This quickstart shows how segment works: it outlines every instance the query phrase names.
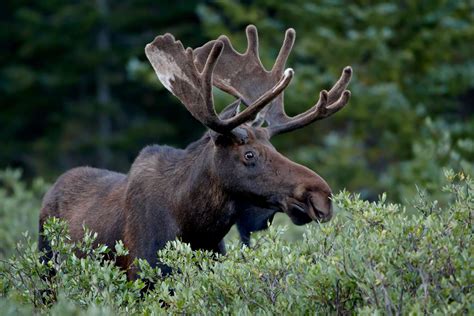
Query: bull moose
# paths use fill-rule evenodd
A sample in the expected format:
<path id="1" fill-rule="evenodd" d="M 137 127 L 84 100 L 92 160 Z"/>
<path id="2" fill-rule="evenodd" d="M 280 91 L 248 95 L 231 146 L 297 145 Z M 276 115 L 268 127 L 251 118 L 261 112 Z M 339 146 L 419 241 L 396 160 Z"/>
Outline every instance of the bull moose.
<path id="1" fill-rule="evenodd" d="M 224 252 L 222 239 L 237 220 L 240 212 L 250 208 L 254 212 L 285 212 L 295 224 L 301 225 L 311 221 L 326 222 L 332 217 L 331 189 L 324 179 L 311 170 L 290 160 L 278 152 L 270 142 L 271 137 L 297 129 L 334 114 L 346 105 L 351 94 L 346 88 L 353 72 L 349 66 L 344 69 L 340 78 L 329 91 L 321 91 L 317 103 L 305 112 L 290 118 L 285 114 L 283 103 L 283 92 L 290 82 L 295 72 L 284 67 L 294 43 L 295 30 L 288 29 L 275 63 L 270 72 L 265 69 L 259 58 L 257 28 L 251 25 L 246 28 L 248 47 L 244 55 L 235 51 L 227 37 L 222 36 L 197 49 L 185 48 L 169 34 L 158 36 L 146 46 L 145 52 L 161 83 L 178 98 L 195 119 L 209 129 L 200 139 L 181 149 L 158 145 L 144 147 L 126 174 L 88 167 L 74 168 L 61 175 L 44 197 L 39 221 L 41 234 L 45 219 L 53 216 L 67 220 L 72 240 L 82 239 L 84 225 L 98 233 L 97 242 L 113 247 L 116 241 L 122 240 L 129 251 L 129 255 L 116 261 L 118 265 L 126 270 L 130 279 L 136 278 L 137 268 L 132 264 L 135 258 L 144 258 L 153 266 L 158 265 L 156 253 L 169 241 L 178 238 L 193 248 Z M 214 86 L 237 98 L 218 115 L 215 111 L 212 90 Z M 40 234 L 39 248 L 48 251 L 47 240 Z"/>

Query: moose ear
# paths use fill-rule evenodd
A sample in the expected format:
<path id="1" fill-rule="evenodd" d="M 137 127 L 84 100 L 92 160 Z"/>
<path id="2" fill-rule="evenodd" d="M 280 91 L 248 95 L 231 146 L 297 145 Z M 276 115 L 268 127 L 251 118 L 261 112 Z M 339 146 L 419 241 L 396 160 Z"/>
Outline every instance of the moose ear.
<path id="1" fill-rule="evenodd" d="M 224 134 L 218 133 L 212 130 L 209 130 L 209 134 L 215 145 L 220 146 L 227 146 L 235 144 L 242 145 L 248 142 L 248 133 L 246 129 L 239 127 L 234 128 L 231 132 Z"/>
<path id="2" fill-rule="evenodd" d="M 247 142 L 248 136 L 247 131 L 241 127 L 237 127 L 230 132 L 225 134 L 218 133 L 212 130 L 209 130 L 209 133 L 215 144 L 223 146 L 237 143 L 238 144 L 243 144 Z M 239 107 L 242 100 L 238 99 L 225 107 L 219 115 L 219 118 L 222 120 L 230 119 L 239 113 Z"/>
<path id="3" fill-rule="evenodd" d="M 239 113 L 241 100 L 239 99 L 236 100 L 225 107 L 219 115 L 219 118 L 222 120 L 230 119 Z"/>

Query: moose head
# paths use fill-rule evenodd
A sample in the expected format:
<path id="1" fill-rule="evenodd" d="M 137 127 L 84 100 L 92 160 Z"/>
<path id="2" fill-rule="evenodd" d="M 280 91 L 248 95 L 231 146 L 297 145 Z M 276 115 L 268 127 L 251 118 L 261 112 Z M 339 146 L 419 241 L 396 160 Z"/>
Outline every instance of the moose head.
<path id="1" fill-rule="evenodd" d="M 281 50 L 271 71 L 265 69 L 259 58 L 257 29 L 251 24 L 246 30 L 248 45 L 246 52 L 242 55 L 235 50 L 227 37 L 223 36 L 196 49 L 186 49 L 170 35 L 159 36 L 146 47 L 145 51 L 158 77 L 164 86 L 177 97 L 195 118 L 209 128 L 212 141 L 211 151 L 215 180 L 221 183 L 223 189 L 239 199 L 248 201 L 257 206 L 273 209 L 286 212 L 295 224 L 304 224 L 312 220 L 324 222 L 332 217 L 331 196 L 331 189 L 324 179 L 310 169 L 291 161 L 278 152 L 270 143 L 271 137 L 301 128 L 313 122 L 327 117 L 338 111 L 347 104 L 351 93 L 346 88 L 350 80 L 352 71 L 350 67 L 345 68 L 340 78 L 329 92 L 322 90 L 316 104 L 305 112 L 293 117 L 288 117 L 285 112 L 283 92 L 294 75 L 292 68 L 285 69 L 285 65 L 294 43 L 296 32 L 292 29 L 287 30 Z M 235 97 L 236 101 L 231 104 L 218 117 L 214 108 L 212 90 L 213 85 Z M 241 103 L 246 107 L 242 112 L 238 111 Z"/>

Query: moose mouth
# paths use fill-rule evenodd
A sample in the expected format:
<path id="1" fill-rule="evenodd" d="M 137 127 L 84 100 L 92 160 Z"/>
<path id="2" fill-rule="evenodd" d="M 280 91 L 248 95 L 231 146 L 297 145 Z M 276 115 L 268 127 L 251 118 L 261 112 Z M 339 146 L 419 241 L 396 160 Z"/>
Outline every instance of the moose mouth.
<path id="1" fill-rule="evenodd" d="M 293 216 L 301 219 L 301 215 L 305 216 L 309 216 L 310 219 L 317 222 L 326 222 L 331 219 L 331 215 L 319 209 L 315 204 L 312 198 L 309 197 L 307 200 L 307 204 L 296 200 L 291 201 L 288 205 L 288 210 Z"/>
<path id="2" fill-rule="evenodd" d="M 276 212 L 281 212 L 286 213 L 294 224 L 299 225 L 303 225 L 313 221 L 320 223 L 328 222 L 332 216 L 331 204 L 319 206 L 318 203 L 318 197 L 310 194 L 305 197 L 305 201 L 302 201 L 293 197 L 287 197 L 275 196 L 268 200 L 260 207 L 273 210 Z M 328 210 L 324 211 L 327 206 Z"/>

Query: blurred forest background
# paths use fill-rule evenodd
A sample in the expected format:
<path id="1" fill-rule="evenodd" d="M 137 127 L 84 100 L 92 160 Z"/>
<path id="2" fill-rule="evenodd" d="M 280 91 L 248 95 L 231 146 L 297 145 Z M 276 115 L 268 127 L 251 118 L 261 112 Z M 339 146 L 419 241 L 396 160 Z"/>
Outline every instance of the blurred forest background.
<path id="1" fill-rule="evenodd" d="M 346 65 L 352 65 L 355 75 L 349 87 L 353 97 L 346 108 L 332 117 L 295 132 L 275 138 L 273 142 L 282 153 L 316 171 L 326 179 L 336 192 L 344 188 L 361 194 L 363 198 L 373 199 L 386 190 L 390 201 L 404 201 L 414 195 L 417 184 L 434 192 L 441 180 L 443 168 L 448 167 L 472 174 L 474 158 L 474 6 L 472 1 L 433 0 L 429 1 L 410 0 L 397 2 L 324 0 L 314 1 L 174 1 L 170 2 L 143 0 L 109 1 L 3 0 L 0 5 L 0 168 L 21 168 L 25 180 L 41 177 L 49 182 L 68 169 L 82 164 L 126 172 L 141 148 L 152 143 L 167 144 L 182 147 L 199 137 L 205 130 L 158 81 L 144 54 L 144 46 L 157 35 L 170 32 L 186 46 L 197 47 L 221 34 L 227 34 L 238 49 L 246 49 L 245 26 L 252 23 L 258 27 L 261 42 L 260 53 L 265 66 L 270 67 L 275 59 L 287 28 L 294 27 L 297 34 L 295 47 L 287 65 L 295 69 L 295 78 L 286 92 L 286 109 L 289 114 L 298 114 L 314 104 L 321 89 L 328 89 Z M 221 108 L 231 99 L 216 90 L 216 99 Z"/>

